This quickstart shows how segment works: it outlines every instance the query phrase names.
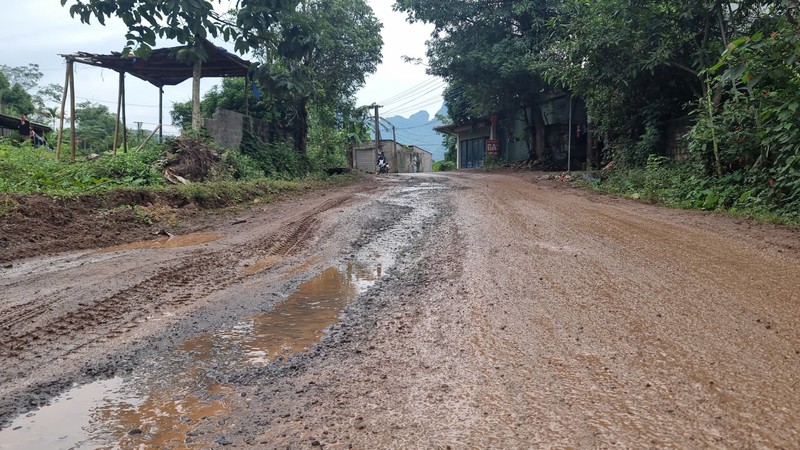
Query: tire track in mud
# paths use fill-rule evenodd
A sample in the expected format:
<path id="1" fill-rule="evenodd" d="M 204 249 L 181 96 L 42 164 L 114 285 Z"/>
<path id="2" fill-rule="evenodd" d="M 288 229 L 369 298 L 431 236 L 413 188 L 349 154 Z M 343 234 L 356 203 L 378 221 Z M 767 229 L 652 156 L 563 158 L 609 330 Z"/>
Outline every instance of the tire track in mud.
<path id="1" fill-rule="evenodd" d="M 255 242 L 235 245 L 219 251 L 200 251 L 188 256 L 183 263 L 164 268 L 136 284 L 98 299 L 78 302 L 78 307 L 58 316 L 47 317 L 51 304 L 67 294 L 62 290 L 18 306 L 0 316 L 0 342 L 4 342 L 0 354 L 6 365 L 25 368 L 64 358 L 82 349 L 93 347 L 120 337 L 135 329 L 152 315 L 173 310 L 186 309 L 217 292 L 225 289 L 249 276 L 240 270 L 239 262 L 248 258 L 263 258 L 272 256 L 286 258 L 298 254 L 307 247 L 306 243 L 322 223 L 319 215 L 348 201 L 351 197 L 346 196 L 328 200 L 310 211 L 299 219 L 282 226 L 278 232 L 266 235 Z M 0 381 L 5 382 L 9 377 L 8 373 L 0 372 Z M 28 327 L 24 326 L 37 319 L 43 322 Z"/>

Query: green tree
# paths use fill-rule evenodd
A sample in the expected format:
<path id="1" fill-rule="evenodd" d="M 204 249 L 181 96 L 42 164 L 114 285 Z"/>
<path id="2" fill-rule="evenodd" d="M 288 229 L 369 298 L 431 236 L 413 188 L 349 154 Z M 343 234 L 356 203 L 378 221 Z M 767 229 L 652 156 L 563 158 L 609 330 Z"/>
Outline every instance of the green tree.
<path id="1" fill-rule="evenodd" d="M 261 50 L 264 61 L 263 69 L 260 73 L 260 80 L 266 91 L 272 93 L 275 103 L 286 107 L 283 116 L 286 126 L 291 130 L 295 151 L 306 154 L 310 107 L 341 111 L 352 105 L 354 93 L 363 85 L 366 75 L 375 71 L 379 63 L 382 44 L 380 33 L 382 26 L 364 0 L 307 0 L 292 14 L 284 15 L 282 23 L 266 37 L 271 45 Z"/>
<path id="2" fill-rule="evenodd" d="M 552 55 L 559 63 L 550 73 L 551 78 L 585 99 L 596 131 L 609 139 L 616 160 L 621 163 L 644 164 L 648 154 L 657 151 L 667 121 L 690 114 L 690 103 L 703 95 L 704 85 L 700 73 L 716 56 L 725 43 L 725 19 L 728 15 L 720 1 L 679 2 L 663 0 L 644 0 L 633 5 L 629 0 L 600 0 L 592 2 L 567 0 L 554 24 L 561 37 L 554 46 Z"/>
<path id="3" fill-rule="evenodd" d="M 42 121 L 49 121 L 51 118 L 47 111 L 61 100 L 62 87 L 57 84 L 49 84 L 41 87 L 39 83 L 43 76 L 37 64 L 14 67 L 0 64 L 0 72 L 6 81 L 6 88 L 1 87 L 4 83 L 0 80 L 0 104 L 7 103 L 10 107 L 10 111 L 14 113 L 23 113 L 33 120 Z M 2 98 L 3 92 L 10 92 L 5 99 Z"/>
<path id="4" fill-rule="evenodd" d="M 538 106 L 543 95 L 552 91 L 542 76 L 551 64 L 547 56 L 552 33 L 549 24 L 557 12 L 558 0 L 536 0 L 475 2 L 467 0 L 396 0 L 395 9 L 408 13 L 410 20 L 434 24 L 434 31 L 428 43 L 429 73 L 445 78 L 451 84 L 444 95 L 452 118 L 457 121 L 466 121 L 489 116 L 502 111 L 523 112 L 530 134 L 522 137 L 528 140 L 532 158 L 540 156 L 544 146 L 544 123 Z"/>
<path id="5" fill-rule="evenodd" d="M 84 101 L 78 104 L 76 110 L 76 135 L 82 149 L 86 151 L 99 152 L 107 151 L 113 147 L 113 141 L 115 128 L 117 124 L 116 116 L 109 111 L 107 106 Z"/>
<path id="6" fill-rule="evenodd" d="M 741 183 L 763 199 L 775 205 L 800 211 L 800 27 L 796 21 L 797 6 L 786 2 L 769 2 L 758 5 L 754 2 L 743 5 L 752 9 L 748 28 L 740 29 L 747 34 L 730 42 L 718 63 L 708 70 L 708 85 L 711 90 L 704 101 L 699 102 L 697 110 L 698 121 L 691 133 L 690 150 L 705 172 L 720 176 L 736 172 Z M 718 106 L 713 98 L 721 99 Z"/>
<path id="7" fill-rule="evenodd" d="M 234 41 L 236 51 L 243 53 L 259 47 L 262 43 L 258 34 L 279 21 L 282 13 L 293 10 L 298 0 L 271 0 L 267 2 L 259 0 L 239 0 L 236 4 L 238 9 L 231 15 L 219 14 L 214 8 L 214 3 L 223 4 L 221 0 L 212 1 L 208 0 L 61 0 L 62 7 L 70 3 L 69 11 L 72 17 L 78 17 L 83 23 L 90 24 L 93 18 L 104 26 L 106 20 L 113 16 L 120 18 L 128 29 L 126 50 L 134 49 L 138 56 L 145 57 L 151 52 L 157 37 L 176 40 L 188 48 L 183 54 L 191 63 L 198 59 L 205 60 L 207 56 L 197 37 L 205 38 L 222 37 L 227 41 Z"/>
<path id="8" fill-rule="evenodd" d="M 11 115 L 16 115 L 21 114 L 32 115 L 35 109 L 30 95 L 20 83 L 16 81 L 12 83 L 4 70 L 9 66 L 0 66 L 0 112 Z"/>

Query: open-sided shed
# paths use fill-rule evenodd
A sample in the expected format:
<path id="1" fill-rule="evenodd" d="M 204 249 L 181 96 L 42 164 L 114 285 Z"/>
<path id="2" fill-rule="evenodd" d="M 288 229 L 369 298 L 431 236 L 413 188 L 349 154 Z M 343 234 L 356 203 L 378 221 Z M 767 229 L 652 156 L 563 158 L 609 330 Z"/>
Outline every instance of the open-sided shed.
<path id="1" fill-rule="evenodd" d="M 188 49 L 184 46 L 156 49 L 145 59 L 116 52 L 104 55 L 79 52 L 73 54 L 63 55 L 67 63 L 66 78 L 62 102 L 57 155 L 60 155 L 65 106 L 68 93 L 71 100 L 71 156 L 74 160 L 75 142 L 75 109 L 74 62 L 110 69 L 119 73 L 119 91 L 117 117 L 122 119 L 123 127 L 123 146 L 127 151 L 127 129 L 125 125 L 125 74 L 127 73 L 150 83 L 159 88 L 159 124 L 157 128 L 161 137 L 163 122 L 163 87 L 175 85 L 192 78 L 199 88 L 200 77 L 248 77 L 252 66 L 251 62 L 243 59 L 202 38 L 202 47 L 207 55 L 206 61 L 195 64 L 188 62 L 185 56 Z M 118 144 L 119 129 L 115 133 L 115 151 Z"/>

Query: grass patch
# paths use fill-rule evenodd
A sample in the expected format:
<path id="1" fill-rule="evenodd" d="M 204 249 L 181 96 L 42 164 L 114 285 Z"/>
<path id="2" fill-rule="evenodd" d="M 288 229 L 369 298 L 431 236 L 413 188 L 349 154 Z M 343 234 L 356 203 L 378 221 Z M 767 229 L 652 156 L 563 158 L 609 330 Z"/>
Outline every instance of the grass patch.
<path id="1" fill-rule="evenodd" d="M 761 221 L 791 226 L 800 226 L 800 205 L 796 202 L 785 204 L 775 204 L 768 185 L 759 187 L 747 173 L 732 171 L 720 177 L 705 176 L 700 174 L 690 165 L 658 157 L 651 157 L 645 168 L 621 169 L 599 172 L 592 172 L 578 178 L 577 184 L 587 188 L 651 203 L 686 209 L 692 209 L 714 211 L 732 216 L 750 218 Z"/>

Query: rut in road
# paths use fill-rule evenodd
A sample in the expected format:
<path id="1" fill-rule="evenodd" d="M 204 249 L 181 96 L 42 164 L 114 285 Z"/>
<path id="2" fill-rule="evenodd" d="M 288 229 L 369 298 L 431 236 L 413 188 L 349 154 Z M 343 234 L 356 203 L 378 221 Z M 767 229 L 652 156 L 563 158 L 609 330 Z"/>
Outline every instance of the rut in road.
<path id="1" fill-rule="evenodd" d="M 100 345 L 135 329 L 146 317 L 165 310 L 176 311 L 199 302 L 213 294 L 241 281 L 250 275 L 241 270 L 241 260 L 273 257 L 287 258 L 303 250 L 320 223 L 319 215 L 342 205 L 349 200 L 348 195 L 328 200 L 299 219 L 285 224 L 278 232 L 264 236 L 252 242 L 235 245 L 214 251 L 198 250 L 178 260 L 169 261 L 152 271 L 152 275 L 133 285 L 96 299 L 78 300 L 65 314 L 55 315 L 48 314 L 52 304 L 66 297 L 75 297 L 69 292 L 57 290 L 45 296 L 28 299 L 20 305 L 0 312 L 0 340 L 5 344 L 0 349 L 0 357 L 16 368 L 21 364 L 47 364 L 84 348 Z M 8 380 L 11 375 L 0 376 L 0 382 Z"/>

